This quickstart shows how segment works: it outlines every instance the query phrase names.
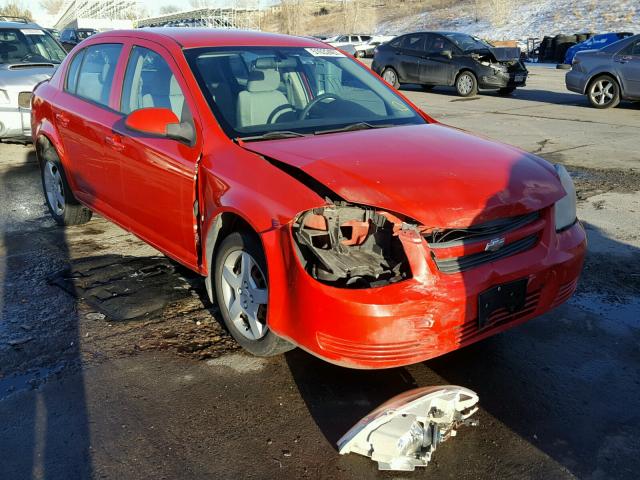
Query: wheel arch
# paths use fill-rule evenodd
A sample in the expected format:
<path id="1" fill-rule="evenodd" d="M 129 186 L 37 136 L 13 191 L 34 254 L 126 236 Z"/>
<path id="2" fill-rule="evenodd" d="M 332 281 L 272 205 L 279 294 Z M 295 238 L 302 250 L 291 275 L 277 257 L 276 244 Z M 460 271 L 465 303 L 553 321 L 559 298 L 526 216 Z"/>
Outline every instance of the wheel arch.
<path id="1" fill-rule="evenodd" d="M 214 255 L 217 249 L 224 238 L 231 233 L 238 231 L 247 231 L 254 234 L 259 240 L 264 252 L 264 246 L 261 238 L 254 226 L 240 213 L 233 210 L 226 210 L 216 214 L 210 222 L 209 226 L 206 231 L 203 256 L 206 271 L 205 284 L 208 296 L 211 302 L 215 304 L 215 296 L 213 290 L 212 276 L 213 272 L 211 267 Z M 268 260 L 265 253 L 265 259 L 268 264 Z"/>
<path id="2" fill-rule="evenodd" d="M 588 80 L 585 84 L 584 95 L 588 95 L 590 89 L 592 85 L 599 77 L 604 76 L 608 76 L 614 79 L 616 82 L 620 91 L 620 96 L 622 97 L 623 90 L 622 89 L 622 85 L 620 79 L 618 75 L 608 70 L 604 70 L 591 74 Z"/>

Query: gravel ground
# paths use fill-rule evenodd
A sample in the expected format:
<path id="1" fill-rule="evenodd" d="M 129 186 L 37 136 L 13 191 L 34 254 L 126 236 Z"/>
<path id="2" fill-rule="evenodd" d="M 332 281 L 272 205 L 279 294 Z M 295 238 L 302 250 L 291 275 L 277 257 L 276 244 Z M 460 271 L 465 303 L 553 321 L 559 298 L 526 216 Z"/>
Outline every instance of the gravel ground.
<path id="1" fill-rule="evenodd" d="M 640 154 L 637 149 L 640 109 L 629 104 L 608 112 L 589 109 L 584 98 L 564 91 L 561 72 L 534 66 L 528 87 L 509 99 L 490 94 L 463 101 L 444 88 L 427 94 L 409 86 L 403 90 L 411 99 L 441 121 L 512 144 L 566 165 L 577 182 L 580 216 L 590 234 L 588 258 L 578 292 L 567 304 L 540 318 L 481 343 L 422 364 L 378 372 L 353 371 L 328 365 L 298 350 L 273 359 L 257 359 L 243 354 L 217 321 L 217 311 L 206 301 L 202 285 L 179 267 L 171 278 L 179 292 L 166 304 L 152 300 L 165 298 L 145 280 L 151 314 L 117 322 L 101 314 L 95 306 L 52 284 L 52 278 L 65 269 L 78 268 L 87 257 L 100 258 L 108 265 L 121 265 L 132 257 L 153 264 L 158 252 L 98 217 L 88 224 L 63 230 L 55 226 L 46 213 L 32 148 L 8 143 L 0 146 L 0 478 L 334 478 L 636 478 L 640 468 L 637 405 L 640 400 L 640 236 Z M 427 469 L 405 474 L 378 473 L 370 460 L 353 455 L 340 457 L 334 442 L 365 413 L 393 395 L 413 387 L 449 383 L 470 387 L 481 395 L 480 427 L 463 429 L 459 436 L 442 446 Z M 123 282 L 116 274 L 110 284 Z"/>

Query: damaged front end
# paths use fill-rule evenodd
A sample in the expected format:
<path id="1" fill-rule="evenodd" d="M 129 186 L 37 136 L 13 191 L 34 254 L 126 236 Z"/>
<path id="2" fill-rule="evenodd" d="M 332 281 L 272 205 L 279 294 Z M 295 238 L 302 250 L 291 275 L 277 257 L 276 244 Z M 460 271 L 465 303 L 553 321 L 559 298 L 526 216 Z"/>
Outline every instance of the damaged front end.
<path id="1" fill-rule="evenodd" d="M 377 462 L 380 470 L 412 471 L 418 466 L 427 466 L 433 453 L 439 444 L 456 435 L 459 427 L 463 425 L 478 425 L 470 417 L 477 412 L 479 399 L 476 393 L 463 387 L 455 386 L 423 387 L 409 391 L 392 398 L 365 417 L 347 432 L 338 442 L 339 454 L 356 453 L 366 456 Z"/>
<path id="2" fill-rule="evenodd" d="M 306 271 L 317 280 L 337 287 L 358 288 L 369 288 L 397 282 L 411 277 L 411 272 L 401 237 L 401 232 L 409 230 L 418 231 L 419 226 L 402 220 L 396 215 L 370 207 L 356 205 L 345 202 L 336 202 L 323 207 L 304 212 L 297 217 L 293 225 L 293 234 L 298 255 Z"/>
<path id="3" fill-rule="evenodd" d="M 504 88 L 525 86 L 528 73 L 528 71 L 520 59 L 520 50 L 517 48 L 501 48 L 496 47 L 488 49 L 480 50 L 471 53 L 471 57 L 482 67 L 479 71 L 478 79 L 481 88 Z"/>

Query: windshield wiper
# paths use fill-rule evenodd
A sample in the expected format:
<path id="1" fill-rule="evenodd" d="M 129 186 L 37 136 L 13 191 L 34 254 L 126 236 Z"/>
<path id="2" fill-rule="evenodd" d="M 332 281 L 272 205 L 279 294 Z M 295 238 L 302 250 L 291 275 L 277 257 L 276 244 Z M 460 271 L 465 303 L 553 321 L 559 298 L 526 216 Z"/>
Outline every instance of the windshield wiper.
<path id="1" fill-rule="evenodd" d="M 251 141 L 269 140 L 278 139 L 297 137 L 303 137 L 307 136 L 299 132 L 289 131 L 273 131 L 271 132 L 267 132 L 263 134 L 259 135 L 242 137 L 237 137 L 236 140 L 240 140 L 244 142 Z"/>
<path id="2" fill-rule="evenodd" d="M 313 135 L 319 135 L 332 133 L 354 131 L 361 130 L 382 128 L 386 128 L 394 126 L 393 124 L 387 124 L 375 125 L 365 122 L 358 122 L 339 128 L 331 129 L 315 131 Z"/>

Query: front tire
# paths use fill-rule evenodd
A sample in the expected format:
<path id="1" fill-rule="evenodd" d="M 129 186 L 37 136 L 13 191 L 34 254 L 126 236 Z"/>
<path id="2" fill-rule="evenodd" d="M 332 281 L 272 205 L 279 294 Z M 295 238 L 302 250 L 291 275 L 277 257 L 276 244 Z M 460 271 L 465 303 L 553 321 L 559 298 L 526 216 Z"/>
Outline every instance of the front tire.
<path id="1" fill-rule="evenodd" d="M 475 76 L 472 72 L 468 71 L 463 71 L 457 76 L 455 84 L 456 90 L 459 96 L 466 97 L 470 97 L 476 95 L 478 92 L 478 85 L 477 80 Z"/>
<path id="2" fill-rule="evenodd" d="M 394 88 L 399 90 L 400 85 L 398 75 L 396 71 L 392 67 L 388 67 L 383 70 L 382 74 L 382 78 Z"/>
<path id="3" fill-rule="evenodd" d="M 75 197 L 69 186 L 64 169 L 58 156 L 50 145 L 42 152 L 41 165 L 41 176 L 44 194 L 46 203 L 51 215 L 57 224 L 63 226 L 77 225 L 86 223 L 92 218 L 92 211 L 80 204 Z"/>
<path id="4" fill-rule="evenodd" d="M 612 77 L 608 75 L 601 75 L 593 80 L 589 86 L 587 93 L 588 98 L 590 103 L 594 108 L 603 109 L 616 107 L 620 102 L 620 88 L 616 80 Z"/>
<path id="5" fill-rule="evenodd" d="M 278 355 L 296 347 L 292 344 L 274 334 L 267 325 L 268 282 L 266 260 L 259 240 L 254 233 L 244 232 L 233 232 L 222 241 L 217 251 L 214 262 L 214 284 L 217 302 L 224 322 L 230 333 L 243 348 L 253 355 L 264 357 Z"/>

